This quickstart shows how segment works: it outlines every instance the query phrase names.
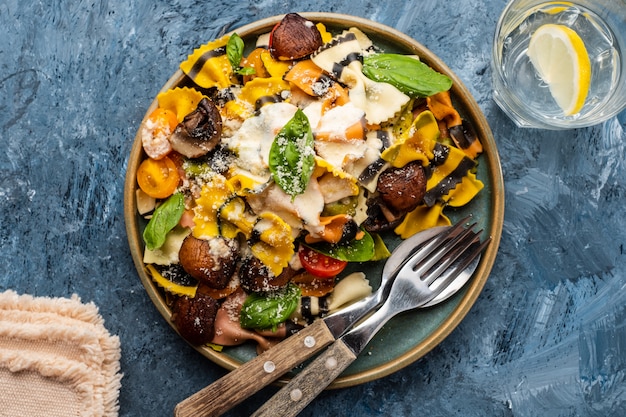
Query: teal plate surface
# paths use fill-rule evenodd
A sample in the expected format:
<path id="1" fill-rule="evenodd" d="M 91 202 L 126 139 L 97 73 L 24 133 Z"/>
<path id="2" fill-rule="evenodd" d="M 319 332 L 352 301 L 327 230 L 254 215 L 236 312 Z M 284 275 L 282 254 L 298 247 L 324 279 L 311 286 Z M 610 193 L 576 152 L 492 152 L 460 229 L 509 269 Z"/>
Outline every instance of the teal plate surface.
<path id="1" fill-rule="evenodd" d="M 496 257 L 502 230 L 504 209 L 504 191 L 500 161 L 492 133 L 479 107 L 467 89 L 454 73 L 430 51 L 416 41 L 392 28 L 365 19 L 344 15 L 328 13 L 300 13 L 313 22 L 323 22 L 332 33 L 354 26 L 362 30 L 384 51 L 418 55 L 420 59 L 436 70 L 449 76 L 454 82 L 451 92 L 453 103 L 463 118 L 471 123 L 482 143 L 484 151 L 479 160 L 477 176 L 486 186 L 473 201 L 459 209 L 446 209 L 445 213 L 453 222 L 470 213 L 486 235 L 492 236 L 492 242 L 486 250 L 471 280 L 459 293 L 442 303 L 432 307 L 405 313 L 394 318 L 377 334 L 358 358 L 329 388 L 335 388 L 352 386 L 386 376 L 421 358 L 443 340 L 463 319 L 477 299 L 488 277 Z M 171 313 L 163 293 L 150 278 L 143 263 L 143 243 L 141 235 L 146 223 L 137 213 L 135 198 L 137 167 L 145 157 L 138 132 L 128 162 L 125 187 L 125 217 L 127 233 L 132 256 L 140 278 L 149 296 L 164 318 L 171 324 Z M 207 347 L 195 347 L 206 357 L 221 366 L 230 370 L 256 356 L 255 344 L 247 344 L 236 347 L 225 347 L 221 353 Z M 250 44 L 256 36 L 268 32 L 284 16 L 276 16 L 238 28 L 235 32 Z M 364 271 L 375 289 L 379 285 L 383 262 L 377 265 L 367 265 Z M 179 69 L 160 90 L 165 91 L 175 87 L 181 82 L 183 75 Z M 385 236 L 385 241 L 391 250 L 400 242 L 397 237 Z M 157 105 L 156 98 L 146 113 L 146 118 Z M 288 374 L 281 382 L 289 379 Z"/>

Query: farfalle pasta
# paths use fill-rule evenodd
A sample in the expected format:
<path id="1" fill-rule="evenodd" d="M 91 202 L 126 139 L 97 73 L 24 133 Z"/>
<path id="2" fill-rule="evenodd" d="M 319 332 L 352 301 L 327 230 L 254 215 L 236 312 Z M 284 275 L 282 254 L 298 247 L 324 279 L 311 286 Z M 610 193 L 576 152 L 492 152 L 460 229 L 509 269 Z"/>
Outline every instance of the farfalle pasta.
<path id="1" fill-rule="evenodd" d="M 228 88 L 231 84 L 233 80 L 233 72 L 227 54 L 226 47 L 229 37 L 225 36 L 217 40 L 212 41 L 196 49 L 180 66 L 181 70 L 199 87 L 204 88 Z"/>
<path id="2" fill-rule="evenodd" d="M 357 107 L 363 110 L 369 124 L 378 124 L 388 120 L 401 110 L 404 105 L 409 101 L 409 97 L 390 84 L 376 82 L 366 77 L 362 72 L 362 63 L 358 58 L 372 46 L 371 41 L 356 27 L 351 29 L 334 38 L 311 57 L 312 61 L 319 67 L 336 78 L 340 82 L 348 87 L 350 100 Z"/>
<path id="3" fill-rule="evenodd" d="M 149 221 L 144 234 L 146 267 L 159 287 L 169 295 L 176 326 L 194 327 L 180 321 L 197 299 L 213 298 L 221 308 L 209 308 L 220 318 L 227 307 L 229 320 L 201 320 L 215 325 L 195 341 L 221 349 L 223 345 L 242 343 L 224 335 L 254 333 L 246 339 L 262 340 L 267 331 L 253 326 L 270 325 L 278 338 L 282 327 L 306 326 L 310 321 L 372 292 L 365 275 L 358 270 L 363 262 L 377 262 L 389 254 L 384 242 L 389 234 L 405 239 L 424 229 L 450 224 L 445 212 L 448 207 L 460 207 L 473 199 L 484 186 L 476 176 L 477 156 L 483 151 L 479 140 L 454 107 L 449 95 L 451 81 L 414 57 L 386 54 L 357 27 L 333 35 L 323 26 L 290 13 L 279 32 L 244 40 L 232 33 L 195 49 L 179 67 L 185 76 L 178 86 L 158 95 L 158 109 L 144 124 L 146 165 L 138 174 L 142 212 Z M 312 43 L 301 49 L 297 39 L 276 39 L 289 33 L 290 25 L 300 25 L 298 31 L 319 31 L 305 38 Z M 221 326 L 252 327 L 238 333 Z M 290 44 L 298 48 L 299 57 L 289 56 Z M 302 305 L 310 305 L 314 299 L 314 314 Z M 166 196 L 159 184 L 169 184 Z M 286 313 L 283 306 L 299 306 Z M 280 41 L 280 54 L 276 53 L 275 43 Z M 152 202 L 153 210 L 144 208 Z"/>
<path id="4" fill-rule="evenodd" d="M 186 88 L 175 88 L 164 92 L 157 95 L 157 99 L 159 108 L 171 111 L 176 115 L 178 122 L 182 122 L 183 118 L 197 108 L 198 104 L 204 97 L 204 95 L 195 89 L 184 87 Z"/>

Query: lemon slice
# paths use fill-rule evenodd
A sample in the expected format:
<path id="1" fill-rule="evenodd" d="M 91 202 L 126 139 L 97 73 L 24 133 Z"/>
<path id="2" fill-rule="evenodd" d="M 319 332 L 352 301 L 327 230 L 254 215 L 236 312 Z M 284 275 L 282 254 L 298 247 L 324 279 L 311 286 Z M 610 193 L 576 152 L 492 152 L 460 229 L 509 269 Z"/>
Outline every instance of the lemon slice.
<path id="1" fill-rule="evenodd" d="M 566 116 L 578 113 L 582 108 L 588 93 L 591 75 L 591 68 L 589 56 L 582 40 L 576 32 L 567 26 L 554 24 L 546 24 L 539 27 L 531 37 L 527 54 L 537 73 L 548 86 L 553 97 Z"/>

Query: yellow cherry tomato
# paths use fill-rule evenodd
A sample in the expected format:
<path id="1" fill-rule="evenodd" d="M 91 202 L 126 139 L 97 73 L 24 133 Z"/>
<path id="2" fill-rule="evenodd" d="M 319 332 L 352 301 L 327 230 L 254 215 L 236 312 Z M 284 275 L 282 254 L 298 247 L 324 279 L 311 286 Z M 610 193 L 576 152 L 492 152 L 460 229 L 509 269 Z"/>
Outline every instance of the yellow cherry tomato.
<path id="1" fill-rule="evenodd" d="M 178 186 L 180 179 L 176 164 L 168 157 L 164 157 L 158 160 L 149 158 L 144 160 L 140 165 L 137 172 L 137 181 L 140 188 L 148 195 L 154 198 L 166 198 L 173 194 Z"/>
<path id="2" fill-rule="evenodd" d="M 155 130 L 154 134 L 161 134 L 166 133 L 165 128 L 166 126 L 169 131 L 169 133 L 174 131 L 178 124 L 177 116 L 173 111 L 161 108 L 157 108 L 149 115 L 149 120 L 158 125 Z"/>
<path id="3" fill-rule="evenodd" d="M 146 121 L 141 131 L 142 145 L 144 150 L 149 157 L 153 159 L 160 159 L 169 154 L 172 150 L 169 138 L 177 126 L 177 118 L 175 113 L 169 110 L 157 108 L 150 115 Z"/>

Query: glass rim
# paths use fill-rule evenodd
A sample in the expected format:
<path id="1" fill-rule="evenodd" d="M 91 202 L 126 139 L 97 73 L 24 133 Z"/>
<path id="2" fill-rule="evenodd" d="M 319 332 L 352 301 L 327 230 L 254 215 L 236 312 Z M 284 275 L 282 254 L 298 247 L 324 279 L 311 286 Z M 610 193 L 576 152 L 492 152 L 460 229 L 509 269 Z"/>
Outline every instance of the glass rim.
<path id="1" fill-rule="evenodd" d="M 503 71 L 502 49 L 500 46 L 503 42 L 508 27 L 515 28 L 519 26 L 528 15 L 519 12 L 517 17 L 508 22 L 506 20 L 514 7 L 524 1 L 512 0 L 507 3 L 499 17 L 494 31 L 491 58 L 492 80 L 492 96 L 498 106 L 518 127 L 560 130 L 582 128 L 600 124 L 616 116 L 626 109 L 626 87 L 619 89 L 611 89 L 608 96 L 596 107 L 588 110 L 585 114 L 579 117 L 551 118 L 541 118 L 537 113 L 529 111 L 519 96 L 511 89 L 505 87 L 506 81 Z M 620 62 L 614 86 L 626 85 L 626 34 L 615 33 L 614 29 L 610 28 Z M 543 7 L 549 5 L 557 6 L 561 4 L 579 6 L 587 8 L 586 4 L 579 4 L 575 1 L 536 1 L 528 0 L 526 10 L 539 10 Z M 600 0 L 592 4 L 596 6 L 612 5 L 613 3 Z M 594 7 L 589 9 L 601 18 Z M 620 2 L 626 4 L 626 0 L 616 0 Z"/>

